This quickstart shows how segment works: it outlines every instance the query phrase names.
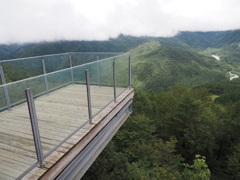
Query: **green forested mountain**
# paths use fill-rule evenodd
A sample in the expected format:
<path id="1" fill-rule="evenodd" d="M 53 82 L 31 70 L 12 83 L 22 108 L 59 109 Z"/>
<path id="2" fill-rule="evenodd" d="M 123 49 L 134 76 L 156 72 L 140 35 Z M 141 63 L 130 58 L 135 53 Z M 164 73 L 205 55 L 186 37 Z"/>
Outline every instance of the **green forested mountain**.
<path id="1" fill-rule="evenodd" d="M 146 37 L 148 36 L 137 37 L 126 35 L 121 34 L 116 38 L 110 38 L 109 40 L 101 41 L 61 41 L 51 42 L 31 43 L 20 45 L 15 44 L 13 45 L 0 45 L 0 52 L 2 52 L 0 59 L 10 59 L 15 58 L 36 56 L 50 54 L 69 52 L 122 52 L 127 51 L 143 43 L 151 41 L 157 41 L 164 45 L 184 48 L 193 49 L 197 51 L 201 51 L 210 48 L 222 48 L 227 51 L 235 51 L 237 47 L 236 44 L 240 42 L 239 33 L 240 35 L 240 30 L 233 30 L 231 31 L 224 31 L 202 32 L 179 32 L 176 36 L 167 38 L 161 37 Z"/>
<path id="2" fill-rule="evenodd" d="M 180 46 L 192 48 L 216 48 L 221 47 L 227 44 L 238 43 L 240 42 L 240 30 L 231 30 L 229 31 L 223 31 L 201 32 L 190 32 L 186 31 L 180 32 L 176 35 L 177 36 L 164 38 L 165 37 L 146 37 L 148 36 L 137 37 L 126 35 L 121 34 L 116 38 L 110 38 L 109 40 L 101 41 L 61 41 L 51 42 L 31 43 L 20 45 L 21 44 L 5 45 L 0 45 L 0 49 L 7 52 L 8 54 L 19 48 L 20 48 L 15 54 L 16 56 L 18 51 L 18 56 L 24 56 L 20 54 L 22 53 L 24 54 L 28 52 L 35 51 L 35 49 L 40 49 L 36 53 L 42 53 L 40 54 L 34 54 L 34 56 L 39 55 L 47 54 L 56 52 L 77 51 L 104 51 L 102 50 L 111 51 L 126 51 L 144 42 L 149 41 L 156 40 L 162 43 L 167 45 Z"/>
<path id="3" fill-rule="evenodd" d="M 125 52 L 140 44 L 145 42 L 152 38 L 148 37 L 135 37 L 131 36 L 119 35 L 117 38 L 104 41 L 65 41 L 47 42 L 43 42 L 39 43 L 31 44 L 21 47 L 17 50 L 16 51 L 5 56 L 1 59 L 10 59 L 26 57 L 38 56 L 42 55 L 53 54 L 69 52 Z"/>
<path id="4" fill-rule="evenodd" d="M 180 32 L 176 37 L 181 40 L 181 41 L 194 48 L 202 48 L 215 47 L 219 45 L 218 42 L 221 38 L 224 33 L 225 32 Z"/>
<path id="5" fill-rule="evenodd" d="M 0 44 L 0 59 L 1 59 L 10 54 L 14 52 L 22 46 L 22 45 L 17 44 L 13 44 L 9 45 Z"/>
<path id="6" fill-rule="evenodd" d="M 240 101 L 240 90 L 239 92 L 240 86 L 240 79 L 235 79 L 231 81 L 227 81 L 211 83 L 204 84 L 196 88 L 205 88 L 213 95 L 215 95 L 215 102 L 227 105 L 233 104 L 239 101 Z"/>
<path id="7" fill-rule="evenodd" d="M 240 41 L 240 30 L 234 30 L 230 31 L 224 32 L 224 36 L 219 40 L 221 41 L 219 41 L 221 45 L 235 43 L 239 43 Z"/>
<path id="8" fill-rule="evenodd" d="M 146 180 L 151 179 L 157 180 L 162 179 L 170 180 L 174 179 L 181 180 L 205 180 L 209 179 L 218 180 L 239 179 L 240 175 L 239 152 L 240 135 L 238 130 L 240 126 L 239 115 L 239 103 L 233 104 L 229 107 L 214 103 L 206 89 L 190 89 L 183 86 L 174 86 L 167 92 L 160 92 L 152 94 L 136 91 L 133 107 L 133 114 L 125 123 L 108 146 L 105 149 L 86 174 L 83 179 L 97 179 L 101 180 L 120 179 L 142 179 Z"/>
<path id="9" fill-rule="evenodd" d="M 209 179 L 216 180 L 240 179 L 240 136 L 239 132 L 240 124 L 239 118 L 240 100 L 239 88 L 240 84 L 240 79 L 229 80 L 228 71 L 239 74 L 238 42 L 232 41 L 230 35 L 233 31 L 228 32 L 192 33 L 186 32 L 178 37 L 167 39 L 160 39 L 142 44 L 130 51 L 132 56 L 133 83 L 136 91 L 133 109 L 133 114 L 124 125 L 104 151 L 94 163 L 83 179 L 156 179 L 201 180 Z M 220 57 L 220 62 L 211 56 L 216 55 Z M 189 89 L 184 86 L 195 87 L 194 89 Z M 177 83 L 186 85 L 172 86 Z M 139 88 L 144 92 L 138 92 Z"/>
<path id="10" fill-rule="evenodd" d="M 202 55 L 197 52 L 177 47 L 162 45 L 157 42 L 149 42 L 139 46 L 131 51 L 132 60 L 133 78 L 133 83 L 136 88 L 146 91 L 156 91 L 160 89 L 166 90 L 175 84 L 181 84 L 185 85 L 189 87 L 194 87 L 203 84 L 211 82 L 219 81 L 223 81 L 227 79 L 226 72 L 231 70 L 231 66 L 230 66 L 225 63 L 220 61 L 216 61 L 213 57 Z"/>
<path id="11" fill-rule="evenodd" d="M 232 30 L 228 31 L 222 31 L 202 32 L 181 32 L 176 36 L 174 37 L 179 39 L 183 42 L 192 47 L 197 48 L 217 48 L 227 45 L 225 44 L 239 43 L 240 41 L 240 30 Z"/>
<path id="12" fill-rule="evenodd" d="M 110 179 L 153 180 L 163 179 L 170 180 L 174 179 L 179 180 L 226 180 L 230 179 L 235 180 L 240 179 L 240 96 L 239 90 L 240 84 L 240 79 L 229 80 L 229 71 L 234 74 L 240 75 L 240 30 L 232 31 L 210 32 L 181 32 L 174 37 L 167 38 L 157 37 L 137 37 L 121 35 L 117 38 L 106 41 L 73 41 L 47 42 L 21 46 L 15 52 L 7 51 L 5 58 L 14 58 L 66 52 L 83 51 L 107 52 L 114 51 L 130 51 L 132 58 L 132 74 L 133 86 L 136 92 L 133 105 L 133 113 L 82 179 L 93 179 L 106 180 Z M 14 67 L 4 67 L 12 69 L 12 75 L 7 77 L 11 80 L 14 76 Z M 24 71 L 17 70 L 21 75 L 25 76 Z"/>

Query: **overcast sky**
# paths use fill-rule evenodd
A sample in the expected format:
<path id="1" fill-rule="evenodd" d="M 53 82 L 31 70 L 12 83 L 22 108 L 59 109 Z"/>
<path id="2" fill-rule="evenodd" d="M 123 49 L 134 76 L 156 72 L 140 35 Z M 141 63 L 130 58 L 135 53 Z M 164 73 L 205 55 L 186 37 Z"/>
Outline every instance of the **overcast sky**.
<path id="1" fill-rule="evenodd" d="M 204 31 L 221 30 L 240 29 L 240 0 L 0 0 L 0 44 L 5 43 L 45 41 L 62 40 L 104 40 L 110 37 L 115 37 L 121 33 L 129 35 L 134 35 L 139 36 L 143 35 L 154 36 L 173 36 L 180 31 Z"/>

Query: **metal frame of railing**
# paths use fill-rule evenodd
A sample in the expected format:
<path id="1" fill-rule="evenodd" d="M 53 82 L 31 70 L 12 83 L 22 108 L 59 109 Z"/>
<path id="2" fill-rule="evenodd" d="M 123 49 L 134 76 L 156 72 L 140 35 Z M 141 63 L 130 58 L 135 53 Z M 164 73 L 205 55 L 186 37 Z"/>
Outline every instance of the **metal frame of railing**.
<path id="1" fill-rule="evenodd" d="M 83 126 L 87 123 L 92 123 L 93 117 L 105 108 L 109 104 L 112 102 L 117 102 L 117 98 L 116 87 L 117 87 L 116 80 L 116 68 L 115 59 L 124 56 L 129 56 L 128 61 L 128 88 L 131 88 L 131 59 L 129 53 L 125 53 L 120 55 L 99 60 L 97 56 L 97 61 L 84 64 L 72 67 L 71 56 L 69 56 L 69 61 L 70 67 L 65 69 L 60 70 L 53 72 L 47 73 L 44 61 L 42 58 L 43 72 L 45 74 L 21 80 L 15 82 L 7 83 L 5 81 L 3 70 L 0 65 L 0 73 L 1 79 L 3 84 L 0 87 L 4 88 L 4 93 L 6 97 L 6 101 L 9 102 L 5 108 L 10 108 L 15 105 L 27 101 L 29 113 L 34 140 L 37 157 L 37 163 L 35 164 L 28 170 L 19 177 L 21 177 L 28 173 L 31 169 L 38 165 L 43 168 L 43 160 L 51 153 L 55 150 L 65 141 Z M 103 85 L 101 82 L 99 63 L 113 58 L 112 66 L 113 90 L 114 99 L 106 105 L 99 110 L 96 114 L 92 115 L 91 95 L 90 90 L 90 74 L 88 69 L 85 70 L 85 76 L 87 96 L 88 108 L 89 120 L 76 130 L 72 133 L 57 146 L 52 150 L 44 156 L 43 155 L 40 136 L 38 125 L 37 117 L 37 113 L 35 107 L 34 98 L 44 94 L 46 94 L 57 89 L 70 84 L 75 83 L 73 74 L 73 70 L 77 68 L 82 67 L 96 63 L 98 63 L 98 84 L 99 86 Z M 39 78 L 44 76 L 45 86 L 45 91 L 39 94 L 33 95 L 31 88 L 26 88 L 25 92 L 26 96 L 26 100 L 19 101 L 11 104 L 11 101 L 8 95 L 8 86 L 18 83 L 35 79 Z M 65 71 L 70 71 L 70 76 L 71 81 L 66 84 L 62 84 L 62 85 L 52 89 L 49 89 L 48 84 L 48 76 Z"/>
<path id="2" fill-rule="evenodd" d="M 122 55 L 120 54 L 125 54 L 125 52 L 69 52 L 65 53 L 54 54 L 46 55 L 36 56 L 30 57 L 20 58 L 12 59 L 0 60 L 0 63 L 8 62 L 13 61 L 19 61 L 28 59 L 39 58 L 50 57 L 58 55 L 71 55 L 76 54 L 91 55 L 97 55 L 112 54 L 117 54 Z"/>
<path id="3" fill-rule="evenodd" d="M 90 62 L 95 62 L 99 60 L 99 56 L 101 56 L 101 59 L 105 59 L 110 58 L 114 56 L 118 56 L 124 54 L 126 54 L 122 52 L 70 52 L 66 53 L 63 53 L 47 55 L 30 57 L 14 59 L 4 60 L 0 60 L 0 66 L 9 65 L 13 65 L 28 69 L 29 70 L 35 70 L 35 73 L 42 74 L 40 75 L 44 74 L 52 72 L 56 72 L 56 71 L 68 68 L 75 67 L 80 66 L 78 65 L 86 64 Z M 48 63 L 54 62 L 54 59 L 51 58 L 56 58 L 57 62 L 59 62 L 58 60 L 63 57 L 62 62 L 62 63 L 66 63 L 66 59 L 68 59 L 68 63 L 67 67 L 59 67 L 55 69 L 48 68 L 48 72 L 47 73 L 46 65 L 45 65 L 47 60 Z M 95 56 L 95 58 L 91 58 L 86 61 L 88 62 L 82 62 L 81 60 L 91 57 L 91 56 Z M 28 67 L 32 65 L 37 67 Z M 106 56 L 112 56 L 110 57 L 104 57 Z M 19 81 L 21 79 L 19 79 L 15 81 Z M 74 64 L 72 59 L 74 59 Z M 80 62 L 77 61 L 80 59 Z M 74 58 L 71 57 L 73 56 Z"/>
<path id="4" fill-rule="evenodd" d="M 4 94 L 6 102 L 8 108 L 10 108 L 10 101 L 8 91 L 5 85 L 4 87 L 3 85 Z M 2 66 L 0 66 L 0 75 L 2 83 L 4 86 L 6 83 L 5 78 Z"/>
<path id="5" fill-rule="evenodd" d="M 7 105 L 5 107 L 1 107 L 0 110 L 0 111 L 4 110 L 8 108 L 9 109 L 14 106 L 24 102 L 26 101 L 26 99 L 11 103 L 11 99 L 9 97 L 8 89 L 7 87 L 14 84 L 21 83 L 21 82 L 35 80 L 39 78 L 43 77 L 45 82 L 45 91 L 34 95 L 34 97 L 37 97 L 55 90 L 70 84 L 74 82 L 73 74 L 73 70 L 77 68 L 89 65 L 96 63 L 100 63 L 100 62 L 115 58 L 120 58 L 118 57 L 129 55 L 129 53 L 125 53 L 120 55 L 103 59 L 92 62 L 91 62 L 76 66 L 67 68 L 60 70 L 48 73 L 46 73 L 46 67 L 44 61 L 44 59 L 42 59 L 42 66 L 44 74 L 20 80 L 14 82 L 6 83 L 4 75 L 3 69 L 0 65 L 0 74 L 1 80 L 3 84 L 1 86 L 0 84 L 0 89 L 1 87 L 3 88 L 6 101 Z M 61 85 L 55 88 L 49 89 L 48 84 L 48 76 L 51 75 L 66 71 L 68 71 L 69 69 L 71 73 L 71 77 L 72 81 L 68 83 L 64 84 Z M 104 85 L 101 83 L 100 76 L 100 69 L 98 69 L 98 76 L 99 86 Z M 70 65 L 71 67 L 71 63 L 70 61 Z"/>
<path id="6" fill-rule="evenodd" d="M 37 157 L 40 167 L 43 167 L 43 154 L 41 142 L 39 128 L 38 126 L 37 115 L 34 100 L 33 94 L 31 89 L 29 88 L 28 87 L 25 91 L 27 99 L 29 113 L 30 119 L 33 135 L 35 147 Z"/>

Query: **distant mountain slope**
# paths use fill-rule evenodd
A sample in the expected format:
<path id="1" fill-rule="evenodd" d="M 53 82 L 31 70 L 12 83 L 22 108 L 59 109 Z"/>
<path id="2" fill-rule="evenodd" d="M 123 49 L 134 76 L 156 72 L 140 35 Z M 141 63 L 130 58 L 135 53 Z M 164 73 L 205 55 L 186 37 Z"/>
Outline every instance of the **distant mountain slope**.
<path id="1" fill-rule="evenodd" d="M 191 47 L 196 48 L 202 48 L 213 47 L 217 43 L 215 38 L 215 32 L 210 32 L 206 33 L 200 32 L 180 32 L 176 37 Z"/>
<path id="2" fill-rule="evenodd" d="M 199 54 L 196 52 L 180 48 L 162 45 L 157 42 L 149 42 L 139 46 L 131 51 L 132 56 L 133 84 L 138 88 L 148 91 L 156 91 L 160 89 L 166 90 L 170 87 L 175 84 L 183 84 L 189 87 L 194 87 L 203 84 L 213 82 L 226 80 L 226 73 L 229 67 L 221 61 L 217 61 L 213 58 Z"/>
<path id="3" fill-rule="evenodd" d="M 69 52 L 124 52 L 129 50 L 142 43 L 149 41 L 152 38 L 146 37 L 135 37 L 131 36 L 119 35 L 118 38 L 114 39 L 110 39 L 105 41 L 65 41 L 49 42 L 45 42 L 33 44 L 29 44 L 28 46 L 20 47 L 19 49 L 5 57 L 5 59 L 9 59 L 27 57 L 38 56 L 42 55 L 53 54 Z"/>
<path id="4" fill-rule="evenodd" d="M 179 39 L 177 40 L 183 42 L 181 43 L 187 45 L 192 48 L 201 48 L 199 49 L 206 48 L 218 48 L 223 47 L 230 44 L 235 43 L 240 43 L 240 30 L 230 30 L 228 31 L 220 31 L 200 32 L 190 32 L 186 31 L 180 32 L 174 37 L 176 42 L 176 39 Z"/>
<path id="5" fill-rule="evenodd" d="M 240 90 L 239 92 L 240 86 L 240 80 L 239 78 L 231 81 L 216 82 L 202 85 L 197 88 L 207 88 L 209 92 L 215 95 L 220 96 L 216 98 L 215 101 L 216 102 L 224 104 L 231 104 L 239 101 L 240 99 Z"/>
<path id="6" fill-rule="evenodd" d="M 47 42 L 27 44 L 14 46 L 0 46 L 0 53 L 4 54 L 4 59 L 8 59 L 35 56 L 68 52 L 121 52 L 130 51 L 133 58 L 133 81 L 135 86 L 145 90 L 152 91 L 160 89 L 167 89 L 171 86 L 177 83 L 182 83 L 189 87 L 194 87 L 206 83 L 210 83 L 216 81 L 221 81 L 227 78 L 228 70 L 235 74 L 240 75 L 240 30 L 235 30 L 233 31 L 199 32 L 181 32 L 174 37 L 137 37 L 120 34 L 117 38 L 112 38 L 105 41 L 69 41 Z M 215 61 L 217 60 L 210 56 L 215 55 L 220 57 L 221 61 Z"/>
<path id="7" fill-rule="evenodd" d="M 6 45 L 2 44 L 1 46 L 0 44 L 0 59 L 4 58 L 4 56 L 6 56 L 12 53 L 22 46 L 23 45 L 16 44 Z"/>
<path id="8" fill-rule="evenodd" d="M 230 30 L 232 31 L 227 31 L 225 32 L 223 37 L 220 39 L 219 43 L 222 45 L 234 43 L 239 43 L 240 41 L 240 30 Z"/>
<path id="9" fill-rule="evenodd" d="M 116 38 L 111 38 L 105 41 L 62 41 L 50 42 L 32 43 L 25 45 L 12 45 L 8 47 L 7 50 L 0 46 L 0 59 L 8 59 L 24 57 L 36 56 L 50 54 L 69 52 L 122 52 L 127 51 L 143 43 L 151 41 L 157 41 L 164 45 L 177 47 L 186 48 L 198 51 L 201 51 L 208 48 L 221 48 L 225 51 L 231 50 L 232 51 L 236 51 L 237 44 L 240 43 L 240 30 L 234 30 L 232 31 L 224 31 L 202 32 L 181 32 L 177 35 L 173 37 L 146 37 L 148 36 L 137 37 L 126 35 L 121 34 Z M 9 48 L 12 46 L 12 49 Z"/>

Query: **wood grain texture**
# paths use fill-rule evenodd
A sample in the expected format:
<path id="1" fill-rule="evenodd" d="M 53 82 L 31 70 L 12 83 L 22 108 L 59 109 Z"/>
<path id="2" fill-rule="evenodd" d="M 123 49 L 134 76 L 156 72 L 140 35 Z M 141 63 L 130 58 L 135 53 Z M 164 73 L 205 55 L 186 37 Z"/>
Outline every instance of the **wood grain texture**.
<path id="1" fill-rule="evenodd" d="M 42 180 L 51 180 L 55 179 L 64 168 L 82 151 L 91 141 L 111 120 L 121 109 L 130 99 L 132 99 L 134 94 L 132 89 L 130 90 L 126 90 L 118 99 L 116 103 L 113 102 L 108 105 L 109 106 L 99 113 L 102 118 L 100 120 L 98 116 L 96 116 L 93 120 L 93 124 L 95 125 L 87 124 L 66 141 L 66 143 L 72 142 L 74 138 L 74 141 L 75 145 L 66 153 L 53 164 L 54 165 L 45 172 L 40 178 Z M 85 136 L 79 136 L 76 134 L 82 134 L 83 131 L 85 134 Z M 65 143 L 61 145 L 64 147 Z"/>
<path id="2" fill-rule="evenodd" d="M 45 155 L 61 144 L 67 138 L 76 131 L 88 121 L 88 114 L 86 92 L 86 86 L 82 85 L 73 84 L 37 98 L 35 98 L 35 103 L 43 151 L 44 155 Z M 36 162 L 35 146 L 34 145 L 30 121 L 28 111 L 27 104 L 24 103 L 7 110 L 0 112 L 0 179 L 15 179 L 18 177 Z M 27 179 L 37 179 L 60 158 L 74 146 L 79 140 L 76 136 L 72 136 L 64 145 L 58 148 L 46 158 L 44 162 L 45 168 L 36 168 L 24 178 Z M 113 87 L 105 87 L 91 86 L 91 92 L 92 108 L 93 114 L 98 112 L 113 99 Z M 89 131 L 92 127 L 88 127 L 83 130 L 82 134 L 78 134 L 78 137 L 83 137 L 85 132 Z M 118 92 L 122 91 L 124 89 L 119 89 Z"/>

